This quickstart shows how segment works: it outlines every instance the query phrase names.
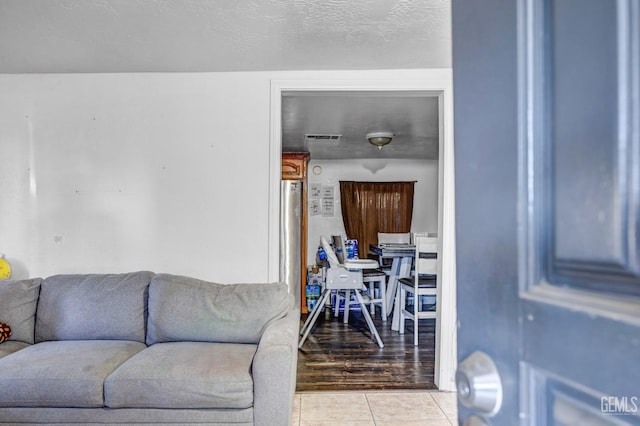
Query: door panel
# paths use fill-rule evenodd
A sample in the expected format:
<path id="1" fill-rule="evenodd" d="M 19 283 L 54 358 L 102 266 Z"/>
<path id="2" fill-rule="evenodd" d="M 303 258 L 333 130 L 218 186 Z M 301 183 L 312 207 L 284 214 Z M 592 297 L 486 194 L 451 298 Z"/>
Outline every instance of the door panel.
<path id="1" fill-rule="evenodd" d="M 640 176 L 640 6 L 638 0 L 476 1 L 452 1 L 456 169 L 456 223 L 458 271 L 459 362 L 478 349 L 488 354 L 498 367 L 504 392 L 502 407 L 494 416 L 460 405 L 460 419 L 476 413 L 496 425 L 640 424 L 640 370 L 636 365 L 640 357 L 640 276 L 639 272 Z"/>
<path id="2" fill-rule="evenodd" d="M 633 129 L 629 119 L 634 113 L 634 103 L 627 97 L 634 92 L 629 76 L 638 70 L 625 46 L 637 45 L 637 34 L 633 34 L 630 3 L 607 0 L 593 0 L 586 3 L 582 0 L 563 0 L 547 4 L 537 3 L 538 11 L 531 11 L 540 18 L 527 21 L 525 31 L 548 34 L 545 40 L 532 40 L 532 49 L 540 49 L 539 61 L 544 64 L 539 76 L 532 76 L 532 91 L 540 91 L 540 112 L 548 114 L 549 119 L 541 115 L 534 118 L 533 126 L 539 125 L 543 132 L 527 142 L 527 149 L 548 151 L 550 156 L 539 168 L 538 181 L 550 180 L 545 188 L 552 194 L 549 207 L 553 216 L 549 265 L 554 282 L 591 288 L 640 294 L 640 283 L 637 276 L 637 242 L 634 229 L 638 221 L 638 206 L 627 202 L 634 200 L 636 180 L 626 174 L 637 168 L 637 153 L 633 153 Z M 530 67 L 534 64 L 521 63 L 521 67 Z"/>
<path id="3" fill-rule="evenodd" d="M 546 144 L 553 141 L 551 148 L 554 176 L 551 188 L 555 188 L 553 207 L 555 231 L 554 239 L 555 263 L 589 263 L 595 260 L 612 263 L 621 262 L 620 204 L 616 202 L 618 190 L 614 173 L 617 168 L 617 146 L 600 142 L 616 140 L 616 124 L 615 120 L 617 81 L 615 72 L 611 72 L 616 63 L 615 10 L 605 5 L 611 0 L 592 1 L 594 12 L 576 14 L 578 0 L 549 3 L 546 19 L 530 23 L 538 31 L 548 28 L 546 59 L 549 63 L 546 73 L 552 86 L 549 91 L 547 107 L 551 116 L 549 123 L 551 138 L 545 139 Z"/>

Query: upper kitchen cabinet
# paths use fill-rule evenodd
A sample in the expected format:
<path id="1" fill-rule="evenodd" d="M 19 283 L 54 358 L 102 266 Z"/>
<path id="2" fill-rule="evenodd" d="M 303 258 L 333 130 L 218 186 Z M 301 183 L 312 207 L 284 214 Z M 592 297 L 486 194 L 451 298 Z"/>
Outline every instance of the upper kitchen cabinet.
<path id="1" fill-rule="evenodd" d="M 305 180 L 307 173 L 307 166 L 309 159 L 309 153 L 304 152 L 300 153 L 282 153 L 282 180 Z"/>

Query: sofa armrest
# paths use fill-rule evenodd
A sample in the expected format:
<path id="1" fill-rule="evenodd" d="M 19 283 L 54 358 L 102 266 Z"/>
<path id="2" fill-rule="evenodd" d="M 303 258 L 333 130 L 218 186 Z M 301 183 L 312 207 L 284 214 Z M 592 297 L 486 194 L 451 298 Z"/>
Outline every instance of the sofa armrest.
<path id="1" fill-rule="evenodd" d="M 252 370 L 254 385 L 254 425 L 259 426 L 289 426 L 292 411 L 296 382 L 298 347 L 298 341 L 300 322 L 300 310 L 295 308 L 289 311 L 286 316 L 270 324 L 262 335 L 253 361 Z"/>

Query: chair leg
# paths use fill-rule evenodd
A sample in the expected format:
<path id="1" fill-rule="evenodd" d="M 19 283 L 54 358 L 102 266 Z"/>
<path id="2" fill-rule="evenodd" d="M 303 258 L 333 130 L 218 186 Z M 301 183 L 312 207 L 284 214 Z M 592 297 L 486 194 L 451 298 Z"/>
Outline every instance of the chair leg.
<path id="1" fill-rule="evenodd" d="M 328 290 L 324 290 L 319 299 L 317 303 L 309 314 L 300 332 L 302 336 L 307 329 L 312 327 L 320 312 L 322 308 L 320 305 L 323 303 L 326 303 L 326 297 L 329 292 Z"/>
<path id="2" fill-rule="evenodd" d="M 333 307 L 334 313 L 334 317 L 338 317 L 339 313 L 340 302 L 341 298 L 339 290 L 336 290 L 335 295 L 335 303 Z"/>
<path id="3" fill-rule="evenodd" d="M 330 290 L 324 290 L 323 294 L 318 302 L 307 319 L 301 331 L 302 337 L 299 343 L 298 348 L 302 347 L 318 317 L 322 309 L 326 303 L 328 298 L 330 294 Z"/>
<path id="4" fill-rule="evenodd" d="M 380 337 L 368 311 L 366 308 L 365 302 L 359 290 L 355 290 L 355 295 L 361 307 L 361 310 L 370 330 L 374 336 L 380 348 L 384 347 L 383 343 Z"/>
<path id="5" fill-rule="evenodd" d="M 381 307 L 382 321 L 385 322 L 387 321 L 387 317 L 388 313 L 386 298 L 386 278 L 382 277 L 380 281 L 380 289 Z"/>
<path id="6" fill-rule="evenodd" d="M 414 296 L 414 346 L 418 346 L 418 336 L 419 320 L 420 306 L 421 308 L 420 298 L 416 293 Z"/>
<path id="7" fill-rule="evenodd" d="M 370 300 L 373 300 L 375 297 L 375 286 L 373 281 L 369 282 L 369 292 Z M 374 304 L 373 301 L 370 304 L 370 312 L 372 317 L 375 317 L 375 302 Z"/>
<path id="8" fill-rule="evenodd" d="M 351 291 L 349 290 L 345 290 L 344 306 L 343 323 L 346 324 L 348 323 L 350 307 L 351 303 Z"/>
<path id="9" fill-rule="evenodd" d="M 404 314 L 406 302 L 406 291 L 401 287 L 398 288 L 399 294 L 399 305 L 398 309 L 399 319 L 399 334 L 405 334 L 405 314 Z"/>

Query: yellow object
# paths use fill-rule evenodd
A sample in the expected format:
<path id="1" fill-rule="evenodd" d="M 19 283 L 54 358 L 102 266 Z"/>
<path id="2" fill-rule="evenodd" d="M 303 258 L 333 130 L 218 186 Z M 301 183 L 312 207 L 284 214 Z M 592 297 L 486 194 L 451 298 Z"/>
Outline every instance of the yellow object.
<path id="1" fill-rule="evenodd" d="M 0 255 L 0 279 L 9 279 L 11 276 L 11 266 L 5 259 L 3 254 L 1 257 Z"/>

